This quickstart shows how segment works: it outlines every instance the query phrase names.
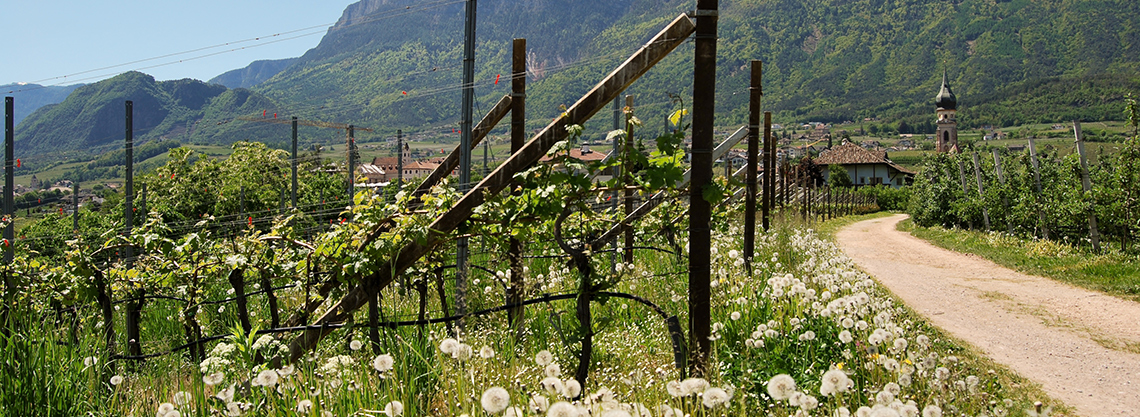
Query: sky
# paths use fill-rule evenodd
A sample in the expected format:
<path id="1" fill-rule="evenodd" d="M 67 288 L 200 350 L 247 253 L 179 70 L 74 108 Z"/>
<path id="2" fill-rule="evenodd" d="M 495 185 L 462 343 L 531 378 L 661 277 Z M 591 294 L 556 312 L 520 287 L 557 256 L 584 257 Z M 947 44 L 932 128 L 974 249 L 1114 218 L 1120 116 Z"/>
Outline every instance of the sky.
<path id="1" fill-rule="evenodd" d="M 296 57 L 318 44 L 328 27 L 337 21 L 345 8 L 357 0 L 201 0 L 189 1 L 145 0 L 2 0 L 0 4 L 3 14 L 0 23 L 5 39 L 0 42 L 0 85 L 20 82 L 47 85 L 65 85 L 96 82 L 129 70 L 136 70 L 152 75 L 158 80 L 193 78 L 205 81 L 230 70 L 241 68 L 256 60 Z"/>

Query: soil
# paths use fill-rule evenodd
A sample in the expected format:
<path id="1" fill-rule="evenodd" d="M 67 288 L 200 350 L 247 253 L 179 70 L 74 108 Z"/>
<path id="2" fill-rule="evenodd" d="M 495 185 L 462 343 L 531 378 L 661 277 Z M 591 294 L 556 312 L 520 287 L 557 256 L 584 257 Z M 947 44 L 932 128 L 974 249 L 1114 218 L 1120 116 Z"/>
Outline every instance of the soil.
<path id="1" fill-rule="evenodd" d="M 1026 378 L 1040 384 L 1049 395 L 1071 407 L 1082 416 L 1140 416 L 1140 304 L 1045 278 L 1015 272 L 976 256 L 941 249 L 895 228 L 907 215 L 896 215 L 861 222 L 845 227 L 836 234 L 837 245 L 861 268 L 888 288 L 914 310 L 948 333 L 977 347 L 988 356 Z"/>

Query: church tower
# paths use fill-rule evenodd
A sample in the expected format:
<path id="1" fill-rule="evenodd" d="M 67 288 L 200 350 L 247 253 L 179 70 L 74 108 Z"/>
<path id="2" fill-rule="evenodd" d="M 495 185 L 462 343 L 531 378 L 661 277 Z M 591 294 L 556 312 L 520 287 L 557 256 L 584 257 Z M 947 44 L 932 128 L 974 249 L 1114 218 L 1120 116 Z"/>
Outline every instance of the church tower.
<path id="1" fill-rule="evenodd" d="M 937 152 L 948 152 L 953 149 L 957 148 L 956 99 L 948 83 L 945 70 L 940 91 L 935 99 L 937 120 L 936 141 L 936 148 Z"/>

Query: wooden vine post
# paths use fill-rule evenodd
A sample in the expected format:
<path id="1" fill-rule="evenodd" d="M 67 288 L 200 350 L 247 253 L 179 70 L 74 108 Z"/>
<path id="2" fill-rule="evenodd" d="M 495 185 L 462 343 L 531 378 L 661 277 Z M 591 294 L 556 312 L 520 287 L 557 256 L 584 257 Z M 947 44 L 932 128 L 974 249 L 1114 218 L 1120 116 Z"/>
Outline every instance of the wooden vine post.
<path id="1" fill-rule="evenodd" d="M 295 361 L 317 345 L 320 340 L 335 329 L 326 325 L 344 322 L 357 310 L 367 303 L 367 299 L 392 283 L 394 278 L 436 247 L 452 239 L 452 232 L 482 204 L 486 195 L 500 192 L 513 181 L 514 174 L 532 166 L 556 143 L 567 138 L 567 125 L 584 123 L 658 62 L 687 40 L 696 28 L 689 17 L 680 15 L 576 103 L 568 108 L 563 116 L 548 124 L 526 144 L 469 191 L 447 211 L 426 228 L 427 236 L 422 240 L 407 243 L 395 257 L 381 261 L 368 273 L 350 278 L 349 282 L 357 282 L 356 286 L 349 290 L 305 331 L 290 343 L 290 361 Z"/>
<path id="2" fill-rule="evenodd" d="M 693 98 L 692 169 L 689 214 L 689 295 L 688 299 L 690 343 L 689 350 L 689 370 L 696 376 L 703 376 L 707 374 L 711 332 L 710 287 L 711 233 L 710 229 L 711 205 L 703 196 L 703 190 L 712 184 L 712 158 L 714 127 L 718 8 L 718 0 L 698 0 L 695 12 L 695 44 Z"/>
<path id="3" fill-rule="evenodd" d="M 973 152 L 972 157 L 974 169 L 978 190 L 979 198 L 984 198 L 984 187 L 980 167 L 979 158 L 977 152 Z M 982 210 L 984 223 L 986 231 L 989 232 L 991 227 L 988 209 L 982 201 Z"/>
<path id="4" fill-rule="evenodd" d="M 1091 193 L 1091 184 L 1081 128 L 1080 121 L 1073 121 L 1076 147 L 1080 162 L 1081 170 L 1081 177 L 1083 192 L 1087 195 Z M 1100 252 L 1100 236 L 1097 225 L 1097 220 L 1091 205 L 1086 209 L 1088 218 L 1090 239 L 1095 252 Z"/>
<path id="5" fill-rule="evenodd" d="M 630 161 L 631 155 L 634 151 L 633 142 L 633 126 L 632 122 L 634 97 L 631 95 L 625 95 L 626 102 L 625 109 L 626 132 L 623 145 L 623 161 Z M 623 175 L 624 194 L 623 201 L 624 214 L 627 218 L 634 209 L 633 173 L 630 166 L 626 166 L 622 171 Z M 633 253 L 634 239 L 634 230 L 629 226 L 624 233 L 624 241 L 623 262 L 628 264 L 633 263 L 634 259 Z"/>
<path id="6" fill-rule="evenodd" d="M 995 173 L 1001 185 L 1004 186 L 1006 182 L 1002 166 L 1001 158 L 997 148 L 993 148 L 992 152 L 995 164 Z M 1007 227 L 1007 232 L 1011 234 L 1013 233 L 1013 222 L 1011 216 L 1008 196 L 1003 193 L 1002 198 L 1003 205 L 1005 212 L 1005 220 Z"/>
<path id="7" fill-rule="evenodd" d="M 964 197 L 968 197 L 968 189 L 966 177 L 963 163 L 959 158 L 955 158 L 957 162 L 961 185 Z M 974 230 L 974 225 L 972 219 L 968 220 L 968 226 L 970 230 Z"/>
<path id="8" fill-rule="evenodd" d="M 1037 211 L 1038 215 L 1039 226 L 1045 239 L 1049 239 L 1049 229 L 1046 220 L 1045 212 L 1041 206 L 1043 196 L 1038 158 L 1036 150 L 1035 143 L 1033 138 L 1028 138 L 1028 144 L 1034 175 L 1034 179 L 1036 190 L 1036 200 L 1039 207 Z"/>
<path id="9" fill-rule="evenodd" d="M 752 268 L 751 264 L 754 252 L 756 221 L 757 173 L 758 168 L 761 100 L 763 95 L 761 82 L 762 70 L 762 61 L 753 60 L 751 64 L 751 76 L 749 117 L 748 150 L 746 172 L 744 254 L 747 269 L 751 274 Z"/>
<path id="10" fill-rule="evenodd" d="M 775 155 L 771 127 L 771 112 L 764 112 L 764 123 L 763 127 L 764 141 L 764 149 L 763 153 L 764 163 L 764 171 L 762 209 L 762 226 L 765 231 L 768 231 L 770 227 L 770 218 L 774 203 L 775 183 Z"/>
<path id="11" fill-rule="evenodd" d="M 511 151 L 512 155 L 518 152 L 525 144 L 525 126 L 526 68 L 526 39 L 513 39 L 512 62 L 511 126 Z M 507 303 L 517 305 L 508 311 L 508 321 L 515 329 L 516 337 L 521 337 L 523 333 L 524 308 L 521 304 L 525 290 L 524 272 L 522 259 L 523 247 L 521 241 L 512 235 L 509 239 L 508 259 L 511 271 L 510 284 L 507 290 Z"/>

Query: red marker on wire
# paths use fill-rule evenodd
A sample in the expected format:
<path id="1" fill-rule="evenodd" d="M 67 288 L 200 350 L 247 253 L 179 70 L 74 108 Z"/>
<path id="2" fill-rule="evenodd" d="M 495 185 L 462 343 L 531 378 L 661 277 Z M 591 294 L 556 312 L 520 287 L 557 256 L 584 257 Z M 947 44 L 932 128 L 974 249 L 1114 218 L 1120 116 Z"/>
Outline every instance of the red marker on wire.
<path id="1" fill-rule="evenodd" d="M 498 74 L 494 83 L 496 85 L 498 84 L 501 76 L 501 74 Z"/>

